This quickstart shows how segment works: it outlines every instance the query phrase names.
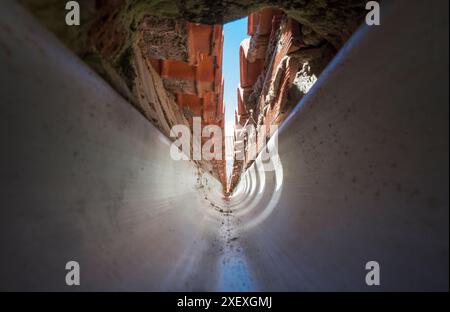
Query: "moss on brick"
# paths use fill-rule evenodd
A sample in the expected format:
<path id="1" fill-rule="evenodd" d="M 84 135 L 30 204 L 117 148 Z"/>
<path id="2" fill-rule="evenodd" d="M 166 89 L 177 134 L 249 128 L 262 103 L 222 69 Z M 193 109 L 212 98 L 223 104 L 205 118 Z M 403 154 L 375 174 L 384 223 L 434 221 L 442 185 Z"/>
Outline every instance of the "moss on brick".
<path id="1" fill-rule="evenodd" d="M 130 90 L 132 90 L 133 86 L 134 80 L 136 76 L 135 70 L 133 66 L 133 50 L 131 46 L 129 46 L 119 57 L 116 65 L 119 70 L 119 72 L 124 79 L 126 83 Z"/>

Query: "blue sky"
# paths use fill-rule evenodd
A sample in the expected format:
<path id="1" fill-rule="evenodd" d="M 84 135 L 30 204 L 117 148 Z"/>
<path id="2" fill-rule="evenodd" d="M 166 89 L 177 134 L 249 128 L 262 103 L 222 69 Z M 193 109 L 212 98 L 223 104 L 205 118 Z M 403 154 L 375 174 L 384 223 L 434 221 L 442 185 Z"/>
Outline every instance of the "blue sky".
<path id="1" fill-rule="evenodd" d="M 236 89 L 239 84 L 239 47 L 243 39 L 247 38 L 247 17 L 225 24 L 223 29 L 224 35 L 222 72 L 224 79 L 224 100 L 226 105 L 225 110 L 225 122 L 230 121 L 234 121 L 234 113 L 237 103 L 237 93 Z"/>
<path id="2" fill-rule="evenodd" d="M 225 24 L 223 28 L 224 38 L 223 52 L 222 69 L 222 73 L 224 80 L 224 92 L 225 114 L 225 131 L 226 135 L 231 135 L 233 130 L 232 126 L 234 123 L 235 115 L 235 111 L 237 104 L 237 88 L 240 82 L 239 63 L 239 50 L 240 44 L 247 36 L 247 17 Z M 226 166 L 227 176 L 231 173 L 232 161 L 228 160 L 226 162 Z M 226 151 L 228 155 L 230 151 Z"/>

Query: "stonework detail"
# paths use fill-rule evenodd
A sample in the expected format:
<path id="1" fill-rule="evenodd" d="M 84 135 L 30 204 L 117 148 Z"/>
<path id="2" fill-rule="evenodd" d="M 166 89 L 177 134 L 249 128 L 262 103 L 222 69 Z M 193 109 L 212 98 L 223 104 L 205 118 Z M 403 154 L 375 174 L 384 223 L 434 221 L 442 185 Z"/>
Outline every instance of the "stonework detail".
<path id="1" fill-rule="evenodd" d="M 194 117 L 201 117 L 203 127 L 209 125 L 216 125 L 223 129 L 224 124 L 222 61 L 223 34 L 221 25 L 208 25 L 172 20 L 165 22 L 163 18 L 145 17 L 139 28 L 140 39 L 136 42 L 140 50 L 139 52 L 145 60 L 152 67 L 147 70 L 155 73 L 161 78 L 163 90 L 167 95 L 167 105 L 160 105 L 165 113 L 152 119 L 165 121 L 169 119 L 165 124 L 170 125 L 188 123 L 192 129 Z M 200 166 L 218 178 L 222 185 L 226 186 L 226 178 L 224 156 L 224 149 L 222 160 L 203 161 L 197 161 Z M 172 41 L 159 39 L 163 33 L 168 33 L 170 38 L 177 39 Z M 173 103 L 177 104 L 177 109 L 170 109 L 166 112 L 165 107 L 173 107 Z M 163 132 L 167 134 L 171 131 L 164 127 Z M 139 87 L 141 78 L 137 76 L 137 84 Z M 173 111 L 180 112 L 182 114 L 168 114 Z M 175 123 L 171 121 L 171 117 L 175 117 Z"/>
<path id="2" fill-rule="evenodd" d="M 250 125 L 255 126 L 257 141 L 262 138 L 269 139 L 272 134 L 268 132 L 270 125 L 280 125 L 292 109 L 310 89 L 317 79 L 321 72 L 334 55 L 336 51 L 333 46 L 316 34 L 308 27 L 289 17 L 280 10 L 270 8 L 266 8 L 249 15 L 248 22 L 248 34 L 250 38 L 243 41 L 240 47 L 240 84 L 237 90 L 238 102 L 236 113 L 236 124 L 244 127 Z M 231 179 L 227 190 L 230 194 L 236 186 L 242 174 L 253 162 L 253 157 L 249 154 L 252 149 L 247 148 L 248 138 L 235 136 L 235 141 L 239 142 L 243 141 L 246 150 L 245 160 L 235 159 Z"/>

